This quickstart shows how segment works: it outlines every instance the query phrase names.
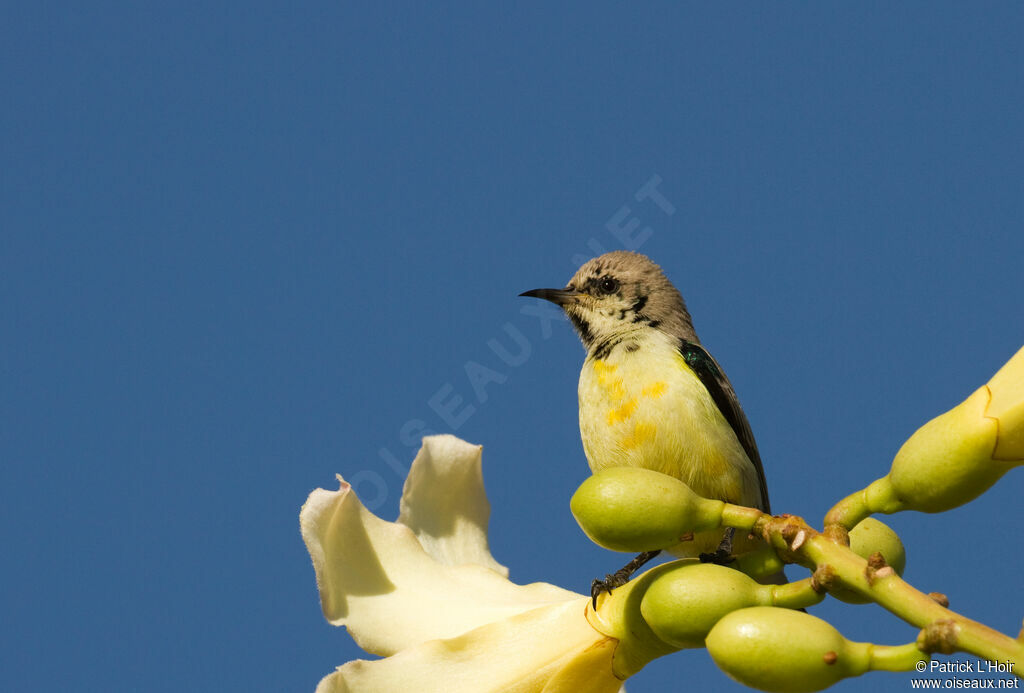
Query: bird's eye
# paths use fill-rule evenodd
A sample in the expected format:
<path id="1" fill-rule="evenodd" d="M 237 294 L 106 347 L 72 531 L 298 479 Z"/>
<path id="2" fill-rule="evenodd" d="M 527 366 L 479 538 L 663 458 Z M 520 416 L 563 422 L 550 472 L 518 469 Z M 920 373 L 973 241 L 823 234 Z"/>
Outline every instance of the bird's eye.
<path id="1" fill-rule="evenodd" d="M 605 294 L 612 294 L 617 292 L 620 285 L 618 281 L 610 276 L 607 276 L 600 279 L 598 283 L 598 287 L 601 292 Z"/>

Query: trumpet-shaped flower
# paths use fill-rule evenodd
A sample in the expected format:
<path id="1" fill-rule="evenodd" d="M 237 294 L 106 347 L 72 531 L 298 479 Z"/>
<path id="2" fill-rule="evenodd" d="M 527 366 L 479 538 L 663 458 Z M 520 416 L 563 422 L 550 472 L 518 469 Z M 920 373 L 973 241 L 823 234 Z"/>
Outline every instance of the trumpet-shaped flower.
<path id="1" fill-rule="evenodd" d="M 989 488 L 1008 470 L 1024 463 L 1024 348 L 1022 348 L 985 384 L 958 406 L 925 424 L 901 447 L 887 476 L 873 483 L 865 492 L 868 509 L 877 512 L 892 512 L 908 509 L 930 512 L 942 512 L 971 501 Z"/>
<path id="2" fill-rule="evenodd" d="M 1024 348 L 1021 348 L 990 380 L 987 386 L 991 394 L 985 416 L 996 421 L 999 429 L 993 455 L 994 460 L 1023 462 L 1024 458 Z"/>
<path id="3" fill-rule="evenodd" d="M 588 597 L 545 583 L 518 585 L 507 580 L 508 570 L 492 559 L 487 540 L 489 509 L 482 482 L 481 449 L 449 435 L 426 437 L 405 481 L 398 522 L 385 522 L 368 511 L 341 477 L 338 491 L 314 490 L 299 514 L 302 536 L 312 557 L 324 615 L 331 624 L 345 626 L 361 648 L 385 659 L 349 661 L 320 682 L 316 693 L 435 691 L 585 692 L 614 693 L 622 684 L 612 671 L 618 639 L 596 629 L 588 620 Z"/>
<path id="4" fill-rule="evenodd" d="M 923 425 L 905 442 L 897 453 L 888 474 L 837 503 L 825 517 L 826 533 L 839 536 L 872 513 L 892 513 L 908 510 L 936 513 L 946 511 L 974 500 L 994 484 L 1009 470 L 1024 464 L 1024 348 L 1020 348 L 990 380 L 957 406 Z"/>

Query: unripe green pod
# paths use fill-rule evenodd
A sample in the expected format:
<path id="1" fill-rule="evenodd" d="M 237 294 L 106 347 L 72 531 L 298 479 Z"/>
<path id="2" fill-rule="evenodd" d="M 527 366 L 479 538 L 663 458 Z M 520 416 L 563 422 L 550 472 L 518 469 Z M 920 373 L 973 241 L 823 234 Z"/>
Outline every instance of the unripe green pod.
<path id="1" fill-rule="evenodd" d="M 1024 348 L 1022 348 L 986 383 L 992 395 L 985 416 L 997 420 L 999 428 L 993 459 L 1011 462 L 1015 460 L 1018 465 L 1024 460 Z"/>
<path id="2" fill-rule="evenodd" d="M 866 518 L 860 522 L 849 532 L 850 548 L 854 553 L 866 559 L 876 552 L 880 553 L 891 568 L 901 577 L 905 567 L 906 556 L 904 547 L 898 535 L 889 527 L 875 518 Z M 855 604 L 868 603 L 868 599 L 853 591 L 839 587 L 830 591 L 831 595 L 845 602 Z"/>
<path id="3" fill-rule="evenodd" d="M 890 647 L 847 641 L 836 629 L 821 619 L 802 612 L 779 608 L 758 606 L 735 611 L 722 618 L 712 629 L 706 640 L 708 650 L 716 664 L 732 678 L 748 686 L 777 693 L 807 693 L 824 689 L 843 679 L 859 675 L 871 670 L 910 671 L 918 661 L 927 661 L 927 657 L 919 652 L 913 644 L 896 647 Z"/>
<path id="4" fill-rule="evenodd" d="M 598 545 L 615 551 L 636 552 L 668 548 L 679 544 L 684 534 L 720 527 L 724 502 L 700 498 L 684 483 L 676 478 L 647 469 L 626 467 L 615 467 L 599 471 L 582 483 L 571 499 L 571 510 L 584 533 Z"/>
<path id="5" fill-rule="evenodd" d="M 891 512 L 908 509 L 934 513 L 949 510 L 972 500 L 988 489 L 1008 470 L 1024 463 L 1024 347 L 985 384 L 958 406 L 928 422 L 912 435 L 897 453 L 888 475 L 870 485 L 865 492 L 869 510 L 875 512 Z"/>
<path id="6" fill-rule="evenodd" d="M 680 564 L 660 574 L 647 589 L 640 604 L 640 610 L 646 622 L 660 639 L 676 648 L 690 648 L 703 647 L 708 633 L 719 620 L 729 613 L 747 606 L 781 604 L 792 607 L 802 607 L 817 603 L 823 595 L 816 594 L 809 587 L 796 594 L 792 585 L 780 586 L 759 584 L 742 572 L 729 567 L 707 563 L 680 562 Z"/>
<path id="7" fill-rule="evenodd" d="M 783 571 L 785 564 L 773 547 L 765 545 L 760 548 L 737 556 L 734 562 L 729 564 L 729 567 L 739 570 L 756 580 L 760 580 L 773 577 Z"/>
<path id="8" fill-rule="evenodd" d="M 997 422 L 983 415 L 990 398 L 989 388 L 983 386 L 960 405 L 925 424 L 898 451 L 887 477 L 892 493 L 901 503 L 902 508 L 928 512 L 943 512 L 972 500 L 991 487 L 1011 466 L 991 459 L 999 430 Z"/>

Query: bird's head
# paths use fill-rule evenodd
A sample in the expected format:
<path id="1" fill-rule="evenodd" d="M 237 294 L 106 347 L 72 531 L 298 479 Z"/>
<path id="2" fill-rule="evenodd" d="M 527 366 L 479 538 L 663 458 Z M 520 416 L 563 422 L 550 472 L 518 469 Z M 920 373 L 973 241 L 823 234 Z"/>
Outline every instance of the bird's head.
<path id="1" fill-rule="evenodd" d="M 541 298 L 561 306 L 572 322 L 586 349 L 632 332 L 656 329 L 673 336 L 696 340 L 690 317 L 680 294 L 666 277 L 659 266 L 643 255 L 626 251 L 613 251 L 593 259 L 582 265 L 564 289 L 534 289 L 520 295 Z"/>

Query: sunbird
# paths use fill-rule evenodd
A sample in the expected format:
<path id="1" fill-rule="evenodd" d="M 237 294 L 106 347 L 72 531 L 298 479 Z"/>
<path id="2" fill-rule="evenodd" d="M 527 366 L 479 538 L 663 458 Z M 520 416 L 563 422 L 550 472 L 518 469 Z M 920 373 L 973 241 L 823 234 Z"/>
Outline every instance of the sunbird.
<path id="1" fill-rule="evenodd" d="M 544 299 L 560 306 L 571 321 L 587 352 L 578 384 L 579 422 L 584 451 L 593 472 L 615 466 L 634 466 L 658 471 L 682 480 L 699 495 L 771 512 L 763 467 L 751 428 L 732 386 L 718 362 L 701 346 L 682 296 L 658 265 L 642 254 L 615 250 L 583 263 L 564 289 L 534 289 L 520 295 Z M 746 536 L 734 538 L 732 528 L 699 533 L 668 551 L 681 557 L 699 556 L 704 560 L 726 563 L 734 550 L 740 552 L 754 548 L 756 540 Z M 625 583 L 638 568 L 660 552 L 645 551 L 619 571 L 593 583 L 592 598 Z"/>

